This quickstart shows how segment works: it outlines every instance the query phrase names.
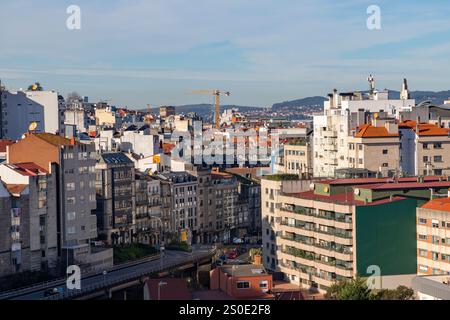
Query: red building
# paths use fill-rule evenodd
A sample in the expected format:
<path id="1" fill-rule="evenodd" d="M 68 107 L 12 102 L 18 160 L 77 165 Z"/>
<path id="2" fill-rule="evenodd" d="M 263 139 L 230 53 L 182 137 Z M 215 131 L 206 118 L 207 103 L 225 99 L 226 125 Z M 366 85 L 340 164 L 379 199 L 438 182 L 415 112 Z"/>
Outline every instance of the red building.
<path id="1" fill-rule="evenodd" d="M 210 271 L 210 290 L 220 290 L 222 291 L 234 299 L 273 299 L 274 296 L 269 292 L 272 290 L 273 284 L 272 275 L 269 275 L 265 269 L 261 266 L 253 265 L 226 265 Z"/>

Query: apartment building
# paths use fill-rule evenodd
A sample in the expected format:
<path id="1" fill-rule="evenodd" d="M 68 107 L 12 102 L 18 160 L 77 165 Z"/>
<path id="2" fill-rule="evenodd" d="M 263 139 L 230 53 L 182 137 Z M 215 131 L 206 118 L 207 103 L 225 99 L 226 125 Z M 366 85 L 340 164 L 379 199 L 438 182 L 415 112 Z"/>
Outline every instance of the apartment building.
<path id="1" fill-rule="evenodd" d="M 269 270 L 282 272 L 291 282 L 312 287 L 324 292 L 335 282 L 357 276 L 369 276 L 373 267 L 379 268 L 383 287 L 390 288 L 403 284 L 409 285 L 416 272 L 416 208 L 436 194 L 446 194 L 450 182 L 436 177 L 418 178 L 401 178 L 396 180 L 372 178 L 364 179 L 346 179 L 314 181 L 309 187 L 310 191 L 305 191 L 304 181 L 276 181 L 284 177 L 270 176 L 262 180 L 263 250 L 263 263 Z"/>
<path id="2" fill-rule="evenodd" d="M 97 164 L 95 166 L 96 176 L 95 185 L 96 183 L 97 205 L 96 213 L 99 232 L 104 240 L 113 245 L 129 243 L 133 242 L 133 235 L 135 231 L 135 171 L 133 162 L 123 153 L 116 153 L 103 153 L 98 156 Z"/>
<path id="3" fill-rule="evenodd" d="M 335 177 L 335 169 L 347 168 L 351 167 L 349 160 L 348 150 L 349 140 L 352 136 L 352 130 L 365 124 L 369 124 L 368 117 L 374 118 L 375 113 L 384 113 L 387 117 L 396 118 L 403 112 L 410 112 L 415 106 L 415 99 L 389 99 L 387 91 L 376 91 L 374 87 L 374 81 L 370 81 L 371 89 L 367 95 L 360 92 L 339 93 L 336 89 L 332 93 L 328 95 L 329 100 L 324 102 L 324 115 L 314 116 L 314 135 L 313 146 L 314 176 L 319 177 Z M 403 98 L 408 97 L 408 94 L 402 94 Z"/>
<path id="4" fill-rule="evenodd" d="M 97 126 L 114 127 L 116 124 L 116 117 L 114 112 L 109 108 L 97 108 L 95 111 L 95 122 Z"/>
<path id="5" fill-rule="evenodd" d="M 139 172 L 135 172 L 135 231 L 138 242 L 153 245 L 159 244 L 164 232 L 161 217 L 160 181 L 148 175 Z"/>
<path id="6" fill-rule="evenodd" d="M 412 175 L 448 175 L 450 172 L 450 140 L 450 129 L 446 128 L 442 128 L 433 124 L 427 123 L 421 123 L 419 118 L 418 121 L 407 120 L 399 123 L 399 130 L 401 137 L 401 164 L 402 170 Z"/>
<path id="7" fill-rule="evenodd" d="M 273 287 L 273 282 L 272 275 L 267 272 L 262 266 L 250 265 L 236 265 L 232 266 L 224 266 L 213 269 L 210 273 L 210 290 L 219 290 L 225 293 L 229 297 L 233 299 L 272 299 L 275 297 L 270 292 Z"/>
<path id="8" fill-rule="evenodd" d="M 207 167 L 201 167 L 195 166 L 189 173 L 196 177 L 198 182 L 198 187 L 197 191 L 198 195 L 198 204 L 199 230 L 200 228 L 199 237 L 199 243 L 212 243 L 218 241 L 218 237 L 216 233 L 217 224 L 216 224 L 218 213 L 215 207 L 215 194 L 212 185 L 211 169 Z"/>
<path id="9" fill-rule="evenodd" d="M 450 275 L 450 198 L 437 198 L 428 202 L 421 207 L 417 209 L 417 275 Z"/>
<path id="10" fill-rule="evenodd" d="M 32 162 L 51 173 L 56 175 L 57 179 L 58 222 L 57 227 L 59 257 L 63 264 L 77 264 L 84 268 L 99 269 L 112 264 L 112 250 L 108 249 L 91 251 L 90 241 L 97 238 L 97 222 L 96 215 L 92 213 L 96 208 L 95 172 L 96 154 L 94 145 L 80 143 L 72 139 L 67 139 L 60 136 L 48 133 L 37 133 L 28 135 L 23 139 L 8 147 L 7 163 L 17 163 Z"/>
<path id="11" fill-rule="evenodd" d="M 10 231 L 0 233 L 1 252 L 0 257 L 0 277 L 23 271 L 40 271 L 52 273 L 56 273 L 58 268 L 57 223 L 57 188 L 56 175 L 49 172 L 33 163 L 22 163 L 18 164 L 0 164 L 0 175 L 1 179 L 0 186 L 0 221 L 1 229 Z"/>
<path id="12" fill-rule="evenodd" d="M 391 176 L 400 173 L 400 136 L 398 132 L 398 125 L 392 121 L 382 121 L 375 119 L 373 124 L 364 124 L 357 129 L 353 136 L 348 138 L 348 164 L 349 168 L 366 169 L 374 175 L 377 173 L 381 176 Z"/>
<path id="13" fill-rule="evenodd" d="M 171 172 L 167 173 L 162 173 L 159 175 L 160 179 L 169 183 L 170 187 L 171 205 L 173 225 L 174 232 L 181 233 L 181 231 L 185 231 L 188 236 L 188 242 L 197 242 L 197 237 L 199 229 L 198 208 L 198 201 L 197 203 L 198 195 L 198 181 L 196 177 L 186 172 Z"/>
<path id="14" fill-rule="evenodd" d="M 312 151 L 312 145 L 308 141 L 304 140 L 292 140 L 284 145 L 284 172 L 290 174 L 303 174 L 307 175 L 312 176 L 313 172 Z"/>
<path id="15" fill-rule="evenodd" d="M 164 235 L 176 233 L 178 229 L 174 226 L 175 220 L 174 213 L 172 209 L 173 206 L 172 201 L 172 194 L 171 190 L 172 190 L 170 181 L 162 179 L 159 179 L 160 187 L 160 200 L 161 220 L 164 232 Z"/>
<path id="16" fill-rule="evenodd" d="M 36 132 L 48 132 L 54 134 L 64 134 L 64 102 L 55 91 L 21 91 L 11 92 L 4 89 L 1 93 L 2 97 L 0 106 L 2 115 L 1 131 L 2 137 L 14 140 L 20 139 L 28 130 L 30 123 L 35 122 L 37 125 Z"/>

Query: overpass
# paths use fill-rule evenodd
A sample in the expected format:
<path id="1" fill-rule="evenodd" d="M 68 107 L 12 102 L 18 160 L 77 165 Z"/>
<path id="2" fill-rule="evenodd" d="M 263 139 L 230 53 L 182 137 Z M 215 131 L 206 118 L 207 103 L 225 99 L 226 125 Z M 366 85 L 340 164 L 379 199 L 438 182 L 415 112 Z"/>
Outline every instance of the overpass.
<path id="1" fill-rule="evenodd" d="M 87 299 L 102 295 L 107 291 L 110 296 L 113 291 L 122 289 L 139 283 L 144 278 L 152 274 L 165 271 L 176 268 L 183 269 L 190 268 L 205 263 L 210 263 L 216 251 L 210 247 L 200 247 L 191 253 L 176 251 L 166 251 L 162 259 L 158 256 L 129 263 L 113 267 L 104 274 L 101 272 L 84 276 L 81 280 L 81 289 L 68 290 L 66 286 L 66 279 L 60 279 L 10 291 L 0 293 L 0 300 L 57 300 L 80 299 Z M 45 297 L 45 292 L 49 289 L 58 288 L 61 293 Z"/>

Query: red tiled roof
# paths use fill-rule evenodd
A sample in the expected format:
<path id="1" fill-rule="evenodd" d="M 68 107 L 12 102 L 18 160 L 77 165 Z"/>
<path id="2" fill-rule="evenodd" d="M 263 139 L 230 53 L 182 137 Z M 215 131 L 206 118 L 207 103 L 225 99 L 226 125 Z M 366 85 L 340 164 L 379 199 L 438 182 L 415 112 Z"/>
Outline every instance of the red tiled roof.
<path id="1" fill-rule="evenodd" d="M 441 128 L 437 126 L 434 124 L 424 123 L 420 123 L 418 126 L 419 132 L 417 133 L 417 121 L 407 120 L 406 121 L 399 123 L 399 128 L 408 129 L 408 128 L 413 130 L 420 136 L 448 136 L 450 131 L 448 128 Z"/>
<path id="2" fill-rule="evenodd" d="M 366 124 L 358 128 L 358 131 L 355 135 L 356 138 L 366 138 L 387 137 L 399 137 L 399 133 L 394 133 L 392 134 L 388 132 L 387 128 L 383 127 L 376 127 L 370 124 Z"/>
<path id="3" fill-rule="evenodd" d="M 13 195 L 20 195 L 25 189 L 25 188 L 29 186 L 25 184 L 5 184 L 6 189 Z"/>
<path id="4" fill-rule="evenodd" d="M 38 133 L 33 135 L 55 146 L 68 145 L 73 145 L 74 143 L 75 142 L 71 140 L 58 135 L 53 134 L 49 133 Z"/>
<path id="5" fill-rule="evenodd" d="M 324 195 L 319 195 L 314 193 L 314 189 L 313 190 L 304 192 L 293 195 L 302 199 L 318 201 L 330 203 L 334 203 L 344 205 L 350 205 L 365 206 L 378 205 L 391 202 L 398 201 L 406 199 L 406 198 L 398 196 L 392 198 L 392 200 L 389 198 L 379 200 L 368 203 L 358 200 L 354 200 L 354 194 L 353 190 L 346 192 L 341 193 L 328 196 Z"/>
<path id="6" fill-rule="evenodd" d="M 382 190 L 405 189 L 416 189 L 439 188 L 446 188 L 450 187 L 450 181 L 433 181 L 429 182 L 425 182 L 421 183 L 417 182 L 406 182 L 377 184 L 360 187 L 362 188 L 374 190 Z"/>
<path id="7" fill-rule="evenodd" d="M 165 143 L 163 143 L 163 150 L 164 154 L 170 154 L 173 149 L 175 148 L 175 144 Z"/>
<path id="8" fill-rule="evenodd" d="M 445 198 L 441 199 L 435 199 L 428 202 L 422 206 L 422 208 L 427 209 L 435 210 L 440 211 L 450 212 L 450 198 Z"/>
<path id="9" fill-rule="evenodd" d="M 397 183 L 391 178 L 347 178 L 342 179 L 336 179 L 318 180 L 315 182 L 321 184 L 338 185 L 360 185 L 364 184 Z M 423 178 L 425 183 L 426 182 L 439 181 L 443 176 L 427 176 Z M 402 178 L 398 178 L 397 182 L 416 182 L 418 177 L 404 177 Z"/>
<path id="10" fill-rule="evenodd" d="M 14 142 L 11 140 L 2 139 L 1 141 L 0 139 L 0 151 L 1 153 L 5 153 L 7 148 L 7 146 L 12 145 Z"/>
<path id="11" fill-rule="evenodd" d="M 7 164 L 8 167 L 24 176 L 35 176 L 41 174 L 45 174 L 49 172 L 43 168 L 32 162 L 28 162 L 28 163 Z"/>

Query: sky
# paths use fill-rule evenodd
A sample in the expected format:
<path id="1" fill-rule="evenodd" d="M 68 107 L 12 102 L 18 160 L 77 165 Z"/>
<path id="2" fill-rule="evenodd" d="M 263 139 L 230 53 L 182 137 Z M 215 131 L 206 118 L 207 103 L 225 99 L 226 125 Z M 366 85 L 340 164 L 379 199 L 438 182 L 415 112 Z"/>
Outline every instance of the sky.
<path id="1" fill-rule="evenodd" d="M 378 89 L 401 89 L 402 78 L 408 78 L 410 90 L 450 90 L 450 25 L 448 21 L 450 2 L 445 0 L 338 0 L 82 0 L 47 0 L 33 1 L 16 0 L 0 2 L 0 79 L 10 91 L 28 87 L 32 82 L 39 81 L 45 89 L 56 90 L 65 96 L 73 90 L 93 101 L 108 100 L 112 105 L 143 109 L 148 103 L 154 106 L 199 103 L 212 103 L 212 97 L 190 94 L 195 89 L 219 89 L 231 91 L 232 95 L 223 99 L 223 103 L 266 107 L 278 102 L 316 95 L 324 96 L 335 88 L 341 91 L 368 89 L 367 76 L 374 73 Z M 78 5 L 81 10 L 81 30 L 71 30 L 66 27 L 66 21 L 70 16 L 66 11 L 69 5 Z M 381 30 L 367 29 L 367 7 L 377 5 L 381 11 Z"/>

